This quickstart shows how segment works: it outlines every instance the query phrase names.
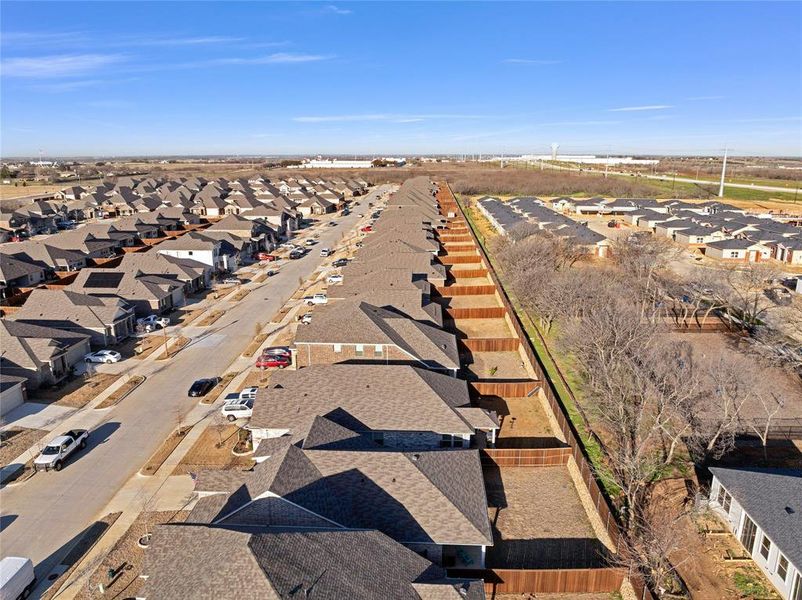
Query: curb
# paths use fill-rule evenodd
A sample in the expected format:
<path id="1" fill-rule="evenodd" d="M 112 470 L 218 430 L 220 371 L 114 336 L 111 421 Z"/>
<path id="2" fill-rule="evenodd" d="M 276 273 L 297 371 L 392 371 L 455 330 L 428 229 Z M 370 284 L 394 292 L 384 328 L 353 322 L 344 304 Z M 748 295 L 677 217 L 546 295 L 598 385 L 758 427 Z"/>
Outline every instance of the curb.
<path id="1" fill-rule="evenodd" d="M 107 406 L 102 407 L 98 406 L 93 407 L 93 410 L 104 410 L 115 407 L 147 380 L 147 376 L 143 375 L 135 375 L 130 378 L 137 377 L 142 377 L 142 380 L 129 390 L 115 402 Z M 122 384 L 125 385 L 126 382 Z"/>

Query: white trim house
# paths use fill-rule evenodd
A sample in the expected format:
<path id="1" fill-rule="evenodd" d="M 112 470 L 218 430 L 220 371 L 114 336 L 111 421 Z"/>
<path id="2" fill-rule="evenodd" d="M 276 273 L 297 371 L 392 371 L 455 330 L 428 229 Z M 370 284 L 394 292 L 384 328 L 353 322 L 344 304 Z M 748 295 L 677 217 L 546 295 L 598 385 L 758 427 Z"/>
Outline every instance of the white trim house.
<path id="1" fill-rule="evenodd" d="M 709 501 L 712 508 L 725 522 L 784 600 L 802 600 L 802 469 L 734 469 L 714 467 L 710 469 L 713 475 Z"/>

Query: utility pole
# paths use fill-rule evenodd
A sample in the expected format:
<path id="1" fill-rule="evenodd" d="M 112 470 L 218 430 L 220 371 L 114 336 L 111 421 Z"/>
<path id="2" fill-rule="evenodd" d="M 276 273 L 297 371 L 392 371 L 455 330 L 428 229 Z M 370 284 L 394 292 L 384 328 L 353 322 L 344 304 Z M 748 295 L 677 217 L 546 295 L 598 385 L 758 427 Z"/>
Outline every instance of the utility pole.
<path id="1" fill-rule="evenodd" d="M 727 160 L 728 150 L 729 149 L 725 148 L 724 153 L 722 168 L 720 184 L 719 192 L 718 196 L 723 198 L 724 194 L 725 177 Z"/>

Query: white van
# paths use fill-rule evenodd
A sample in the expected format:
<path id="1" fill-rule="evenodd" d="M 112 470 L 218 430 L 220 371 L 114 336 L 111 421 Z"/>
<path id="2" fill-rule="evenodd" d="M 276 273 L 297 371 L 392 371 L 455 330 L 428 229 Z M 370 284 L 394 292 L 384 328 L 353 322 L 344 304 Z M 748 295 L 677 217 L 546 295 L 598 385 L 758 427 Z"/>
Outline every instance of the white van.
<path id="1" fill-rule="evenodd" d="M 225 402 L 221 409 L 221 413 L 231 422 L 235 421 L 242 418 L 249 418 L 252 416 L 254 399 L 253 397 L 242 398 L 239 394 L 232 394 L 231 397 L 227 397 Z"/>
<path id="2" fill-rule="evenodd" d="M 32 592 L 36 582 L 32 560 L 27 558 L 17 557 L 7 557 L 0 560 L 0 600 L 16 600 L 28 597 Z"/>
<path id="3" fill-rule="evenodd" d="M 320 252 L 320 256 L 326 258 L 324 257 L 328 257 L 332 254 L 332 250 L 328 248 L 322 248 Z"/>

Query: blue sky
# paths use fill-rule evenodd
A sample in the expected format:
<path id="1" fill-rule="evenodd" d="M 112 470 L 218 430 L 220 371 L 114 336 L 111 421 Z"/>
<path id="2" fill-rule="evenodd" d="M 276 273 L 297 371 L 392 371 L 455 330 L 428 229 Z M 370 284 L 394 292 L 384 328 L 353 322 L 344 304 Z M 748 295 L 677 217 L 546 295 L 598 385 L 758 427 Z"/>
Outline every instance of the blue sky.
<path id="1" fill-rule="evenodd" d="M 0 151 L 4 155 L 78 155 L 364 153 L 373 154 L 546 152 L 553 141 L 565 152 L 624 153 L 719 153 L 725 145 L 738 154 L 802 155 L 802 2 L 600 3 L 425 3 L 1 2 L 2 48 Z"/>

